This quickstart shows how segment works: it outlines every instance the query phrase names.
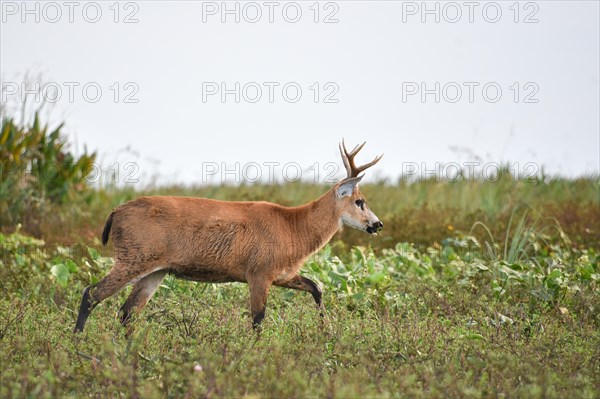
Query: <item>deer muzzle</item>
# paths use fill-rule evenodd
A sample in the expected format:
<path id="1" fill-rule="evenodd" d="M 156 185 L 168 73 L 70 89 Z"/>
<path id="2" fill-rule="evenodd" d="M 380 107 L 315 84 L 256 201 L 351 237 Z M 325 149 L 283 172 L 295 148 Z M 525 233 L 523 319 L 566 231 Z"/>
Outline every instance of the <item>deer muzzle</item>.
<path id="1" fill-rule="evenodd" d="M 376 234 L 383 229 L 383 224 L 381 221 L 377 221 L 372 224 L 372 225 L 367 227 L 366 231 L 370 234 Z"/>

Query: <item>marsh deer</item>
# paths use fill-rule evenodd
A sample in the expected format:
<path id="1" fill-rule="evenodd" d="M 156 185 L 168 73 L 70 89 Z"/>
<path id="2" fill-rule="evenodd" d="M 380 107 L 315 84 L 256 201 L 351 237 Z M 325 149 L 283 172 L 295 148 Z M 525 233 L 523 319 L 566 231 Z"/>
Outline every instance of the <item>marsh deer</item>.
<path id="1" fill-rule="evenodd" d="M 364 170 L 376 164 L 382 156 L 360 167 L 355 166 L 354 159 L 365 143 L 348 152 L 343 141 L 339 148 L 348 175 L 318 199 L 299 207 L 287 207 L 267 202 L 234 202 L 188 197 L 159 196 L 138 198 L 116 208 L 108 217 L 102 235 L 102 242 L 105 246 L 112 233 L 115 264 L 104 280 L 84 289 L 75 331 L 82 331 L 92 309 L 103 300 L 116 293 L 128 284 L 133 284 L 133 289 L 121 309 L 121 322 L 125 326 L 134 312 L 139 312 L 147 303 L 168 272 L 176 277 L 202 282 L 245 282 L 249 285 L 251 314 L 254 328 L 264 319 L 268 291 L 272 285 L 310 292 L 318 306 L 322 311 L 321 290 L 315 282 L 298 274 L 300 268 L 308 257 L 326 244 L 343 224 L 375 235 L 384 225 L 369 208 L 358 187 Z"/>

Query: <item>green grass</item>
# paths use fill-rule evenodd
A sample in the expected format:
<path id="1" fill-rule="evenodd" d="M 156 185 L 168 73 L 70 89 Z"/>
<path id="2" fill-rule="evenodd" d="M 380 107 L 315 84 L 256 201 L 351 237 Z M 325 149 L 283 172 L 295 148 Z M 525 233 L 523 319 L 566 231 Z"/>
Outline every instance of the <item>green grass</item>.
<path id="1" fill-rule="evenodd" d="M 573 249 L 563 240 L 544 245 L 544 237 L 528 234 L 520 256 L 508 263 L 499 244 L 494 252 L 471 236 L 455 235 L 422 251 L 407 243 L 377 253 L 356 247 L 339 259 L 328 246 L 307 263 L 302 273 L 322 283 L 327 316 L 321 320 L 310 295 L 273 287 L 262 332 L 259 336 L 251 329 L 246 284 L 209 285 L 192 283 L 168 277 L 148 306 L 134 321 L 132 334 L 127 337 L 115 314 L 127 292 L 106 300 L 92 313 L 85 332 L 74 337 L 72 330 L 83 287 L 102 277 L 113 263 L 92 248 L 52 248 L 41 241 L 17 234 L 0 236 L 3 250 L 0 272 L 0 358 L 3 368 L 0 390 L 1 397 L 284 397 L 598 397 L 600 382 L 600 289 L 600 258 L 593 249 Z"/>
<path id="2" fill-rule="evenodd" d="M 104 277 L 112 265 L 111 248 L 100 247 L 99 235 L 111 209 L 141 195 L 184 195 L 229 200 L 264 200 L 291 206 L 310 202 L 331 187 L 307 183 L 196 187 L 120 188 L 109 185 L 99 190 L 88 187 L 85 180 L 96 153 L 74 156 L 59 126 L 51 130 L 36 117 L 25 127 L 2 115 L 0 134 L 0 245 L 0 398 L 121 397 L 125 398 L 268 397 L 599 398 L 600 390 L 600 180 L 597 175 L 575 179 L 541 176 L 531 179 L 514 179 L 505 166 L 494 181 L 481 178 L 451 182 L 428 180 L 360 185 L 371 208 L 386 225 L 377 238 L 345 227 L 324 250 L 309 259 L 300 272 L 321 284 L 326 314 L 321 320 L 309 294 L 272 288 L 261 335 L 251 329 L 247 287 L 242 284 L 207 285 L 166 278 L 149 305 L 135 319 L 128 337 L 115 316 L 128 290 L 106 300 L 92 314 L 83 334 L 72 335 L 83 288 Z"/>
<path id="3" fill-rule="evenodd" d="M 532 217 L 541 218 L 544 225 L 557 223 L 576 246 L 600 248 L 600 178 L 592 176 L 575 180 L 560 178 L 550 178 L 538 181 L 521 181 L 505 175 L 496 182 L 483 180 L 450 182 L 420 181 L 412 183 L 383 184 L 385 183 L 360 185 L 370 207 L 385 224 L 385 228 L 379 237 L 373 238 L 349 228 L 344 229 L 334 238 L 346 243 L 350 247 L 355 245 L 370 246 L 377 250 L 394 247 L 398 242 L 412 242 L 424 248 L 435 242 L 440 242 L 455 231 L 468 232 L 476 222 L 484 223 L 498 241 L 503 241 L 508 230 L 508 224 L 515 208 L 529 209 Z M 62 243 L 93 242 L 100 234 L 107 216 L 114 207 L 142 195 L 183 195 L 228 200 L 265 200 L 289 206 L 301 205 L 317 198 L 327 190 L 329 186 L 304 183 L 289 183 L 278 185 L 260 185 L 189 187 L 164 187 L 139 191 L 128 189 L 110 188 L 103 190 L 91 190 L 73 199 L 68 206 L 49 204 L 43 215 L 30 230 L 25 220 L 22 228 L 44 238 L 47 242 Z M 488 234 L 478 228 L 474 233 L 481 240 L 488 238 Z M 4 226 L 3 231 L 10 230 L 11 226 Z M 556 230 L 550 233 L 559 238 Z"/>
<path id="4" fill-rule="evenodd" d="M 213 293 L 202 293 L 200 288 L 184 295 L 161 291 L 135 326 L 135 332 L 127 339 L 114 317 L 117 301 L 111 300 L 96 310 L 84 335 L 74 338 L 71 331 L 77 297 L 69 297 L 63 306 L 50 306 L 32 301 L 1 301 L 3 315 L 21 312 L 22 318 L 11 326 L 2 340 L 2 397 L 243 397 L 497 397 L 598 397 L 600 362 L 598 355 L 600 339 L 597 327 L 581 321 L 579 313 L 563 315 L 549 309 L 532 315 L 525 305 L 504 303 L 460 289 L 420 283 L 405 287 L 403 304 L 395 311 L 351 310 L 344 303 L 329 300 L 326 319 L 322 321 L 306 296 L 295 295 L 289 300 L 273 295 L 262 335 L 258 338 L 250 328 L 245 291 L 239 287 L 224 287 L 221 298 Z M 193 371 L 200 364 L 202 371 Z"/>
<path id="5" fill-rule="evenodd" d="M 386 226 L 377 238 L 346 228 L 335 236 L 330 246 L 309 260 L 301 272 L 320 283 L 324 289 L 325 319 L 321 320 L 308 294 L 272 288 L 261 337 L 251 331 L 247 288 L 244 284 L 204 285 L 167 278 L 149 305 L 134 322 L 132 335 L 127 338 L 115 315 L 128 290 L 102 303 L 92 314 L 83 335 L 73 336 L 72 331 L 83 288 L 103 277 L 112 265 L 111 248 L 101 248 L 98 237 L 110 209 L 140 195 L 186 195 L 233 200 L 267 200 L 287 205 L 302 204 L 320 196 L 329 187 L 309 184 L 157 188 L 139 192 L 129 189 L 84 190 L 67 204 L 45 203 L 32 231 L 24 220 L 22 232 L 39 234 L 45 241 L 13 233 L 1 234 L 0 295 L 0 397 L 420 397 L 481 397 L 600 398 L 600 265 L 600 204 L 598 179 L 594 177 L 576 180 L 560 179 L 526 182 L 505 177 L 496 183 L 483 181 L 449 183 L 429 181 L 361 186 L 370 205 Z M 13 232 L 18 226 L 2 226 L 5 232 Z"/>

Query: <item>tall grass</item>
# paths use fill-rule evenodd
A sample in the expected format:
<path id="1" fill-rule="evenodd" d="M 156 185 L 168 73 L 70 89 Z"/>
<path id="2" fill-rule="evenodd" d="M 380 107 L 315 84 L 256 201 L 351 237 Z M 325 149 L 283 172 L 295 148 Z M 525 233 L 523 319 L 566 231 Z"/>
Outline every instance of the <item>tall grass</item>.
<path id="1" fill-rule="evenodd" d="M 185 195 L 226 200 L 264 200 L 290 206 L 303 204 L 318 197 L 331 187 L 325 185 L 302 182 L 279 184 L 256 184 L 196 186 L 147 187 L 140 189 L 107 185 L 92 190 L 86 183 L 86 177 L 91 171 L 97 154 L 85 152 L 78 157 L 69 151 L 62 124 L 52 129 L 40 121 L 37 112 L 30 125 L 22 125 L 7 117 L 3 117 L 0 144 L 2 181 L 0 196 L 0 221 L 4 232 L 13 231 L 20 222 L 24 231 L 52 242 L 92 241 L 98 236 L 106 218 L 111 209 L 140 195 Z M 484 223 L 497 241 L 506 241 L 512 226 L 513 210 L 526 204 L 542 221 L 552 217 L 562 228 L 550 233 L 553 238 L 560 238 L 561 231 L 577 245 L 599 248 L 600 243 L 600 179 L 597 175 L 572 179 L 542 175 L 532 178 L 524 178 L 513 175 L 507 166 L 502 166 L 494 177 L 475 176 L 446 181 L 433 178 L 410 181 L 399 179 L 396 183 L 380 182 L 361 186 L 371 207 L 385 224 L 384 233 L 375 239 L 347 228 L 336 237 L 351 245 L 369 245 L 376 249 L 393 248 L 397 242 L 406 241 L 425 247 L 433 242 L 440 242 L 452 231 L 467 231 L 477 222 Z M 474 234 L 481 240 L 486 233 L 478 229 Z M 514 242 L 516 251 L 520 242 Z"/>
<path id="2" fill-rule="evenodd" d="M 311 202 L 330 187 L 305 183 L 228 186 L 129 188 L 110 186 L 94 189 L 85 186 L 84 178 L 94 154 L 76 158 L 68 152 L 59 127 L 51 132 L 38 121 L 24 128 L 6 119 L 0 133 L 3 173 L 13 167 L 28 172 L 56 159 L 60 167 L 50 182 L 2 176 L 2 231 L 0 241 L 0 397 L 516 397 L 598 397 L 600 382 L 600 311 L 600 205 L 598 177 L 521 179 L 503 171 L 494 181 L 478 178 L 447 182 L 430 179 L 407 182 L 366 184 L 361 187 L 371 207 L 385 223 L 384 233 L 374 238 L 346 227 L 327 247 L 309 259 L 300 272 L 323 285 L 326 316 L 321 318 L 306 293 L 273 288 L 262 335 L 255 336 L 248 322 L 248 289 L 244 284 L 200 285 L 167 277 L 148 306 L 133 320 L 133 334 L 125 337 L 114 314 L 126 297 L 127 289 L 108 299 L 96 308 L 84 335 L 71 334 L 83 288 L 102 279 L 114 262 L 97 238 L 110 209 L 140 195 L 185 195 L 230 200 L 265 200 L 291 206 Z M 39 200 L 43 206 L 35 207 L 29 198 Z"/>

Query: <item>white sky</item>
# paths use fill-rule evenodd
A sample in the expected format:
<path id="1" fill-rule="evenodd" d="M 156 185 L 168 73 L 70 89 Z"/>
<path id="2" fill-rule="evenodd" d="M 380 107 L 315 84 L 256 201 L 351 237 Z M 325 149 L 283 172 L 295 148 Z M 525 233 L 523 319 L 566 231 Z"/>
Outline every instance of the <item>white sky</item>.
<path id="1" fill-rule="evenodd" d="M 470 161 L 475 153 L 483 162 L 516 161 L 521 171 L 532 172 L 541 164 L 550 173 L 570 176 L 600 172 L 599 1 L 547 1 L 525 2 L 428 2 L 425 6 L 439 14 L 423 14 L 423 2 L 372 1 L 301 2 L 226 2 L 229 9 L 239 8 L 240 23 L 235 23 L 235 14 L 222 14 L 223 2 L 171 1 L 101 2 L 96 3 L 28 2 L 26 13 L 21 1 L 3 1 L 0 34 L 0 74 L 4 87 L 2 102 L 12 107 L 23 99 L 20 83 L 28 71 L 30 80 L 61 87 L 61 98 L 51 107 L 53 120 L 66 120 L 68 132 L 82 145 L 98 150 L 104 168 L 118 160 L 122 180 L 130 171 L 124 163 L 136 162 L 136 176 L 146 185 L 155 174 L 161 183 L 203 183 L 216 164 L 220 169 L 214 179 L 235 180 L 235 172 L 223 177 L 222 161 L 229 165 L 254 162 L 262 166 L 262 181 L 268 176 L 268 162 L 280 162 L 272 171 L 281 178 L 285 162 L 297 162 L 309 179 L 315 174 L 305 169 L 318 162 L 321 182 L 330 169 L 327 161 L 341 165 L 336 144 L 344 136 L 349 145 L 368 140 L 359 163 L 385 151 L 384 159 L 367 175 L 395 177 L 417 164 L 421 174 L 441 163 Z M 222 103 L 220 93 L 209 95 L 206 90 L 224 85 L 232 90 L 239 81 L 240 103 L 230 93 Z M 287 102 L 281 89 L 288 83 L 287 100 L 294 98 L 296 86 L 303 92 L 297 102 Z M 91 102 L 96 86 L 103 91 L 97 102 Z M 334 103 L 324 103 L 324 98 L 336 90 Z M 249 23 L 259 9 L 263 15 L 257 23 Z M 297 7 L 303 12 L 297 23 L 285 21 L 295 19 Z M 435 102 L 435 82 L 439 82 L 439 103 Z M 253 104 L 257 85 L 263 96 Z M 503 91 L 497 102 L 492 102 L 498 87 Z M 432 92 L 421 99 L 422 85 Z M 76 85 L 70 102 L 68 84 Z M 96 8 L 102 12 L 97 23 L 87 22 L 96 19 Z M 273 86 L 273 102 L 269 102 L 269 85 Z M 128 93 L 137 103 L 123 102 Z M 463 97 L 453 103 L 459 87 Z M 338 23 L 323 23 L 327 15 Z M 248 176 L 255 177 L 255 170 L 246 169 Z M 284 172 L 294 177 L 295 167 Z M 123 23 L 126 16 L 138 22 Z M 82 89 L 88 83 L 87 100 Z M 487 98 L 481 90 L 487 84 Z M 470 103 L 469 86 L 474 92 Z"/>

